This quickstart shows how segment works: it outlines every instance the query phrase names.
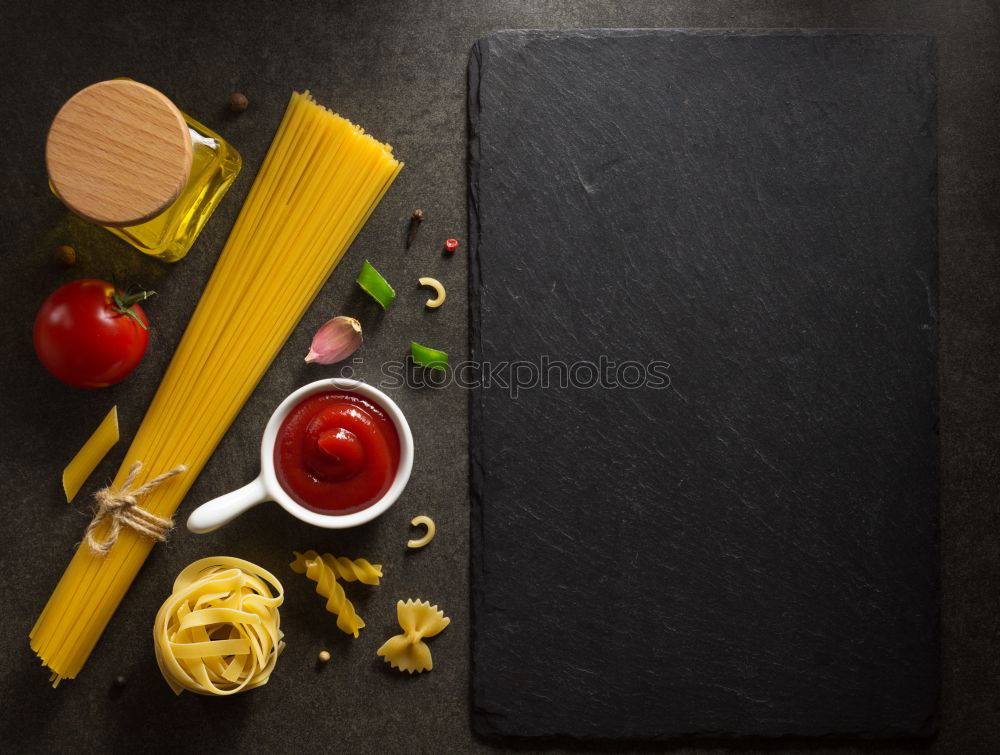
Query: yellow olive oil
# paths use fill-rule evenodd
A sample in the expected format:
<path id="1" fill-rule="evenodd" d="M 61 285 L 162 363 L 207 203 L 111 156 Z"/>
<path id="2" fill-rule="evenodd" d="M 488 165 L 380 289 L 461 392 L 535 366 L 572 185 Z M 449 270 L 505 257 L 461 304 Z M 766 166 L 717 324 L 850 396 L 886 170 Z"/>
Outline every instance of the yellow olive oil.
<path id="1" fill-rule="evenodd" d="M 185 256 L 214 210 L 240 172 L 242 161 L 237 151 L 217 134 L 184 113 L 192 138 L 193 156 L 190 177 L 176 200 L 160 214 L 148 221 L 134 226 L 106 228 L 143 252 L 168 262 L 177 261 Z"/>
<path id="2" fill-rule="evenodd" d="M 214 131 L 182 112 L 162 92 L 123 76 L 87 86 L 68 100 L 53 119 L 46 142 L 46 166 L 52 191 L 77 215 L 114 233 L 144 253 L 171 263 L 184 257 L 240 171 L 243 162 L 237 151 Z"/>

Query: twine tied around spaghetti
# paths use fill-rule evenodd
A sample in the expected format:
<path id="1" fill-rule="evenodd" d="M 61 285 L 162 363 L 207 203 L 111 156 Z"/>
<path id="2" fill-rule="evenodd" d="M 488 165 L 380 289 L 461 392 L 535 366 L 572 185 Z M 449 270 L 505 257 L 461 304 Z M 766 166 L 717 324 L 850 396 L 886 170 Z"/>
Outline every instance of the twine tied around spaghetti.
<path id="1" fill-rule="evenodd" d="M 131 528 L 139 534 L 159 542 L 165 541 L 174 524 L 170 518 L 162 518 L 139 506 L 140 499 L 166 480 L 186 471 L 186 466 L 180 465 L 169 471 L 158 476 L 135 488 L 131 487 L 142 466 L 142 461 L 135 461 L 131 467 L 127 477 L 119 490 L 115 491 L 111 485 L 100 490 L 95 495 L 97 505 L 94 516 L 86 528 L 85 539 L 92 555 L 104 557 L 115 544 L 123 526 Z M 110 527 L 103 541 L 98 540 L 94 532 L 106 519 L 110 521 Z"/>

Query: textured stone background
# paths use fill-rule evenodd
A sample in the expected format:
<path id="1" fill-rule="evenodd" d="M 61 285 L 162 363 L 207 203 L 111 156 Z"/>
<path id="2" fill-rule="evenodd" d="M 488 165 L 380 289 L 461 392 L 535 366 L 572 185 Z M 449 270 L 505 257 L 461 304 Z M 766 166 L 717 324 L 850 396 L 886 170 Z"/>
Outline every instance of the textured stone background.
<path id="1" fill-rule="evenodd" d="M 1000 564 L 998 484 L 998 307 L 1000 225 L 997 220 L 1000 11 L 987 0 L 916 2 L 691 1 L 687 2 L 391 2 L 214 3 L 8 2 L 0 6 L 0 176 L 0 305 L 5 364 L 0 372 L 2 507 L 6 520 L 0 539 L 5 606 L 0 615 L 0 738 L 17 752 L 124 750 L 414 752 L 473 751 L 496 747 L 473 736 L 469 727 L 466 398 L 460 391 L 400 390 L 392 393 L 412 421 L 418 453 L 411 484 L 395 508 L 375 523 L 348 535 L 319 532 L 292 521 L 275 507 L 261 507 L 220 532 L 200 538 L 183 532 L 153 553 L 78 680 L 52 691 L 27 646 L 27 633 L 82 533 L 86 507 L 62 502 L 58 472 L 111 405 L 118 403 L 125 439 L 133 434 L 191 312 L 293 88 L 306 88 L 395 147 L 407 166 L 262 382 L 189 495 L 181 513 L 255 475 L 259 431 L 280 399 L 308 379 L 337 373 L 300 363 L 313 329 L 334 313 L 356 313 L 369 335 L 357 375 L 375 381 L 382 361 L 402 357 L 411 336 L 461 355 L 466 351 L 465 258 L 443 259 L 437 249 L 444 236 L 465 236 L 465 69 L 469 47 L 481 33 L 500 28 L 646 27 L 844 27 L 925 30 L 938 34 L 944 690 L 940 736 L 922 749 L 945 753 L 993 752 L 1000 746 L 994 719 L 1000 702 L 996 573 Z M 61 103 L 83 85 L 122 74 L 161 88 L 186 111 L 231 139 L 246 159 L 244 172 L 186 260 L 168 268 L 130 251 L 109 235 L 78 223 L 46 191 L 43 158 L 44 130 Z M 261 691 L 224 700 L 172 696 L 155 667 L 150 639 L 151 620 L 177 572 L 190 561 L 216 552 L 250 558 L 280 574 L 289 593 L 282 620 L 290 644 L 271 683 Z M 148 308 L 156 326 L 148 356 L 128 381 L 104 392 L 83 392 L 60 386 L 39 367 L 31 350 L 30 325 L 41 300 L 59 284 L 88 274 L 154 286 L 162 296 Z M 386 582 L 357 601 L 368 626 L 357 642 L 340 637 L 308 584 L 284 566 L 291 548 L 311 547 L 371 557 L 386 564 Z M 434 642 L 436 670 L 417 679 L 404 678 L 384 667 L 373 651 L 394 628 L 394 601 L 412 595 L 437 601 L 454 621 Z M 372 259 L 401 290 L 394 310 L 381 318 L 354 290 L 353 275 L 364 256 Z M 439 538 L 425 552 L 405 553 L 409 517 L 426 510 L 439 521 Z M 449 302 L 441 312 L 425 313 L 415 277 L 434 273 L 449 286 Z M 749 745 L 759 750 L 850 751 L 852 743 L 777 742 Z M 56 243 L 75 244 L 84 260 L 75 270 L 63 272 L 50 261 Z M 402 250 L 406 218 L 416 205 L 429 214 L 413 250 Z M 223 105 L 234 88 L 247 93 L 252 107 L 237 119 Z M 100 467 L 85 494 L 113 475 L 124 444 Z M 335 660 L 317 675 L 312 660 L 325 645 Z M 122 695 L 109 695 L 111 678 L 121 672 L 130 679 Z"/>
<path id="2" fill-rule="evenodd" d="M 496 32 L 477 41 L 470 66 L 470 343 L 474 359 L 493 365 L 511 360 L 511 386 L 477 386 L 470 402 L 473 730 L 488 736 L 558 734 L 628 738 L 690 735 L 927 736 L 935 730 L 940 687 L 937 381 L 936 270 L 933 43 L 925 33 L 593 30 Z M 568 364 L 599 359 L 669 360 L 669 388 L 582 388 L 588 370 L 569 368 L 570 387 L 541 367 L 548 388 L 513 389 L 540 360 Z"/>

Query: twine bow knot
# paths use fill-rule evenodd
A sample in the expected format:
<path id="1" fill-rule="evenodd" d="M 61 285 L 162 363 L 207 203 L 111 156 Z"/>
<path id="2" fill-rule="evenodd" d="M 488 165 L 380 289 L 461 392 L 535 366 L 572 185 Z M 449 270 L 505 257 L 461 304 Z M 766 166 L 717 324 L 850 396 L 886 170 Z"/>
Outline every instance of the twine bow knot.
<path id="1" fill-rule="evenodd" d="M 141 535 L 159 542 L 165 541 L 174 524 L 171 519 L 157 516 L 139 505 L 139 500 L 167 479 L 186 471 L 186 467 L 181 465 L 148 481 L 139 487 L 131 488 L 142 466 L 142 461 L 135 461 L 131 467 L 127 477 L 119 490 L 115 491 L 111 486 L 99 490 L 95 495 L 97 505 L 94 516 L 86 530 L 85 539 L 92 555 L 104 557 L 115 544 L 123 526 L 129 527 Z M 97 538 L 95 531 L 106 520 L 110 520 L 110 526 L 103 540 Z"/>

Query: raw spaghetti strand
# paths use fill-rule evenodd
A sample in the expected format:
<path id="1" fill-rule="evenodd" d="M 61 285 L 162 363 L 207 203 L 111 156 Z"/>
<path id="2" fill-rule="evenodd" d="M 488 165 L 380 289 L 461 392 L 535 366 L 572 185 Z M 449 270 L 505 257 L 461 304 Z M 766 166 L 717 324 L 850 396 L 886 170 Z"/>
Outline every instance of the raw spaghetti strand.
<path id="1" fill-rule="evenodd" d="M 316 103 L 308 93 L 294 93 L 270 148 L 197 307 L 112 485 L 120 489 L 133 462 L 141 458 L 146 465 L 134 483 L 142 487 L 145 469 L 162 470 L 184 465 L 190 471 L 147 493 L 142 506 L 156 517 L 170 518 L 268 366 L 403 166 L 388 148 L 356 126 Z M 104 558 L 95 558 L 86 547 L 78 549 L 31 632 L 31 647 L 50 670 L 53 683 L 77 675 L 154 544 L 125 527 Z M 108 524 L 102 523 L 93 534 L 103 542 Z"/>

